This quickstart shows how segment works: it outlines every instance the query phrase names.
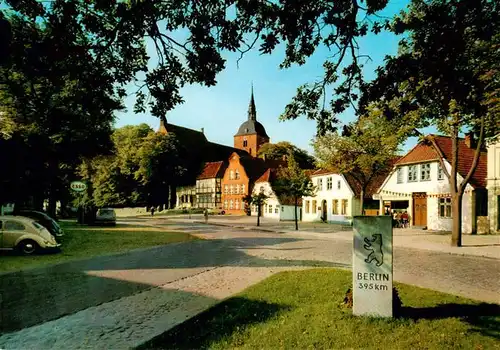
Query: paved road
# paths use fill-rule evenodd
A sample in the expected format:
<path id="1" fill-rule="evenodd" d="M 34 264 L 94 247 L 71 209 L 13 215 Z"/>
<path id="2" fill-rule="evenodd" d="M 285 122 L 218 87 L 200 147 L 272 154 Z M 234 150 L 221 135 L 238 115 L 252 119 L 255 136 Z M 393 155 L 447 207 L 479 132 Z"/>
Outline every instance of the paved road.
<path id="1" fill-rule="evenodd" d="M 145 225 L 153 225 L 203 234 L 208 240 L 181 243 L 126 253 L 111 257 L 104 257 L 18 273 L 1 275 L 0 291 L 2 298 L 0 322 L 1 330 L 0 347 L 45 348 L 70 346 L 77 348 L 99 344 L 111 347 L 137 344 L 179 322 L 193 313 L 203 309 L 276 271 L 294 266 L 334 266 L 348 268 L 352 262 L 351 243 L 345 240 L 308 237 L 305 233 L 295 235 L 232 229 L 227 227 L 180 223 L 162 218 L 138 220 Z M 394 280 L 489 302 L 500 302 L 500 261 L 486 258 L 469 257 L 403 248 L 394 250 Z"/>

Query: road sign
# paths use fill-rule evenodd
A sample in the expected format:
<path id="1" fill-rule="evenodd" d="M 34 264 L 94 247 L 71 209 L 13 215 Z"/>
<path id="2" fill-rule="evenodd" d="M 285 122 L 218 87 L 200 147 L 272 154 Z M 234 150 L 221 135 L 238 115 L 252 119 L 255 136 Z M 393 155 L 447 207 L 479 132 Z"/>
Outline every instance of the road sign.
<path id="1" fill-rule="evenodd" d="M 79 181 L 72 181 L 70 185 L 71 190 L 72 190 L 76 192 L 82 192 L 86 190 L 87 189 L 87 185 L 83 182 Z"/>

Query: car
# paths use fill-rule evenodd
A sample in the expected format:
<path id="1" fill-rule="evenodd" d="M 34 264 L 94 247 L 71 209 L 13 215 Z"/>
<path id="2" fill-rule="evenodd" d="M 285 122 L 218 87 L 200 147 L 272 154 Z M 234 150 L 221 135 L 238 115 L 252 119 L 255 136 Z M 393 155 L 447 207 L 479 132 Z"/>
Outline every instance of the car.
<path id="1" fill-rule="evenodd" d="M 57 249 L 61 247 L 61 244 L 57 243 L 53 235 L 47 229 L 32 218 L 22 216 L 7 215 L 3 216 L 0 216 L 0 250 L 16 250 L 23 254 L 28 255 L 34 254 L 42 249 Z"/>
<path id="2" fill-rule="evenodd" d="M 13 211 L 13 215 L 28 217 L 33 219 L 46 228 L 56 239 L 64 236 L 64 232 L 57 222 L 56 220 L 55 220 L 47 214 L 43 212 L 34 210 L 24 209 Z"/>
<path id="3" fill-rule="evenodd" d="M 96 212 L 95 224 L 106 225 L 116 225 L 116 214 L 114 209 L 110 208 L 101 208 Z"/>
<path id="4" fill-rule="evenodd" d="M 207 210 L 209 215 L 225 215 L 225 210 L 224 210 L 221 208 L 211 208 Z"/>

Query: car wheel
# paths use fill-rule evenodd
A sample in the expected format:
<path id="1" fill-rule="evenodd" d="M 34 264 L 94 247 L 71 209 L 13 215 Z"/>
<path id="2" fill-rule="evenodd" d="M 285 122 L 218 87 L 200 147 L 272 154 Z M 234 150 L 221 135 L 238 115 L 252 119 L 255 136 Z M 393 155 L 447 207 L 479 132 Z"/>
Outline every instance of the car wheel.
<path id="1" fill-rule="evenodd" d="M 21 253 L 26 255 L 30 255 L 35 253 L 38 249 L 39 247 L 37 243 L 35 241 L 31 240 L 24 240 L 18 244 L 18 248 Z"/>
<path id="2" fill-rule="evenodd" d="M 225 211 L 221 211 L 221 213 L 219 214 L 224 215 L 225 213 Z"/>

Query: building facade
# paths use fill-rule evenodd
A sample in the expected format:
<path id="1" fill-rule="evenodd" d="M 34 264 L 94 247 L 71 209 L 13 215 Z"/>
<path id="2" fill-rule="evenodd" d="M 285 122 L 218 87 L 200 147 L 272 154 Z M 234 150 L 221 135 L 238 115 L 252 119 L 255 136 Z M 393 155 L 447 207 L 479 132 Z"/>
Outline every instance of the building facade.
<path id="1" fill-rule="evenodd" d="M 449 182 L 441 167 L 438 155 L 432 145 L 422 142 L 417 145 L 396 163 L 393 170 L 374 197 L 380 201 L 380 212 L 408 212 L 411 225 L 437 231 L 452 231 L 452 219 L 451 198 Z M 483 217 L 487 215 L 485 183 L 486 167 L 486 153 L 482 152 L 480 156 L 478 166 L 470 182 L 466 187 L 462 202 L 462 233 L 478 233 L 478 216 Z M 462 182 L 472 163 L 475 145 L 471 143 L 471 139 L 459 139 L 459 159 L 457 181 Z M 451 138 L 443 136 L 433 136 L 438 146 L 444 155 L 443 161 L 447 170 L 451 172 Z"/>
<path id="2" fill-rule="evenodd" d="M 495 136 L 497 137 L 487 143 L 487 180 L 488 202 L 489 231 L 492 233 L 500 234 L 500 135 Z"/>
<path id="3" fill-rule="evenodd" d="M 251 194 L 256 195 L 260 193 L 264 193 L 268 197 L 265 203 L 261 208 L 261 216 L 278 220 L 280 219 L 281 209 L 281 205 L 275 193 L 272 188 L 272 181 L 275 174 L 270 170 L 272 169 L 267 169 L 261 177 L 255 181 L 255 185 Z M 256 216 L 258 213 L 256 205 L 251 205 L 251 215 Z"/>
<path id="4" fill-rule="evenodd" d="M 222 209 L 222 180 L 226 167 L 225 163 L 222 161 L 217 162 L 209 162 L 205 164 L 202 172 L 198 177 L 196 181 L 196 198 L 197 208 L 201 208 Z"/>
<path id="5" fill-rule="evenodd" d="M 252 88 L 251 97 L 248 110 L 248 119 L 240 126 L 238 131 L 234 137 L 234 147 L 238 149 L 244 150 L 254 157 L 256 157 L 260 148 L 265 144 L 270 142 L 270 139 L 263 125 L 257 121 L 256 109 L 255 104 L 253 90 L 253 86 Z"/>
<path id="6" fill-rule="evenodd" d="M 252 189 L 249 188 L 251 182 L 246 170 L 240 157 L 237 153 L 234 153 L 230 158 L 222 180 L 222 196 L 223 208 L 226 213 L 231 214 L 241 215 L 245 214 L 245 210 L 246 204 L 243 199 Z"/>
<path id="7" fill-rule="evenodd" d="M 331 223 L 352 223 L 352 219 L 354 215 L 360 215 L 360 203 L 359 198 L 356 198 L 356 194 L 344 175 L 320 169 L 312 173 L 311 179 L 316 188 L 316 192 L 315 196 L 303 197 L 302 202 L 302 215 L 303 221 L 323 221 Z"/>

